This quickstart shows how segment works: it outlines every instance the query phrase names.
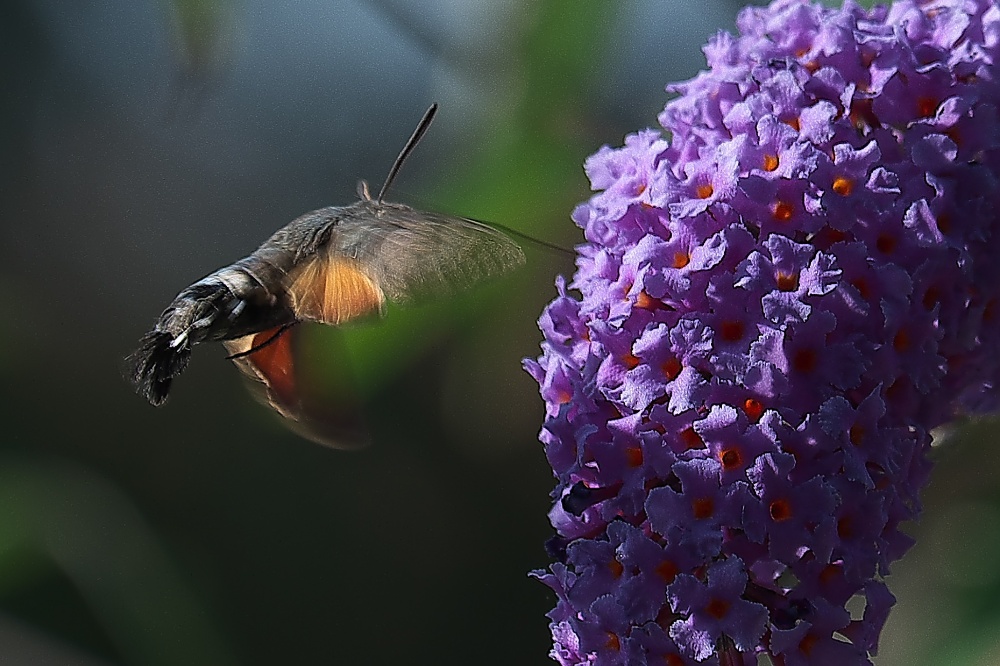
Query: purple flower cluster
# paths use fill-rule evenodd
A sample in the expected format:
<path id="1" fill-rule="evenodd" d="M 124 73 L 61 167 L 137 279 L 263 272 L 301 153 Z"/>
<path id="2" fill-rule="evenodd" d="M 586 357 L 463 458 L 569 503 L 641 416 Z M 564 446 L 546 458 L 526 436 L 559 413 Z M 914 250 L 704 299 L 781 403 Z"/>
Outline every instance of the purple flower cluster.
<path id="1" fill-rule="evenodd" d="M 1000 205 L 1000 82 L 993 64 L 1000 47 L 1000 8 L 985 0 L 904 0 L 868 11 L 850 2 L 838 11 L 800 0 L 779 0 L 768 7 L 744 9 L 738 20 L 740 37 L 720 33 L 704 48 L 710 70 L 668 89 L 678 93 L 658 118 L 670 138 L 648 130 L 626 137 L 624 148 L 601 148 L 585 165 L 596 194 L 572 215 L 585 232 L 570 293 L 560 278 L 557 297 L 542 314 L 543 356 L 524 365 L 538 382 L 548 410 L 541 438 L 558 483 L 550 519 L 558 534 L 549 545 L 556 562 L 538 576 L 557 593 L 558 605 L 549 615 L 555 644 L 551 656 L 561 664 L 742 664 L 763 652 L 777 665 L 868 664 L 894 599 L 881 578 L 913 542 L 899 527 L 919 514 L 919 494 L 929 475 L 930 430 L 961 413 L 996 406 L 1000 355 L 1000 248 L 992 229 Z"/>

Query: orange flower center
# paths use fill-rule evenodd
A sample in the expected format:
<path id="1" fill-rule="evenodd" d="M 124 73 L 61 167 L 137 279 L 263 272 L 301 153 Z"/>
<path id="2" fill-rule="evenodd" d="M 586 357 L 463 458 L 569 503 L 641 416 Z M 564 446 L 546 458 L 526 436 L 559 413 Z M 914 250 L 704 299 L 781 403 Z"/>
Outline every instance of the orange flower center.
<path id="1" fill-rule="evenodd" d="M 730 605 L 728 601 L 714 598 L 709 601 L 705 609 L 707 613 L 716 619 L 721 619 L 727 615 Z"/>
<path id="2" fill-rule="evenodd" d="M 763 413 L 764 407 L 760 401 L 749 397 L 744 403 L 743 410 L 751 421 L 757 422 Z"/>
<path id="3" fill-rule="evenodd" d="M 798 351 L 793 355 L 792 362 L 793 368 L 798 372 L 804 374 L 808 374 L 814 371 L 818 364 L 818 356 L 814 349 L 803 349 Z"/>
<path id="4" fill-rule="evenodd" d="M 739 468 L 742 464 L 743 460 L 741 453 L 737 448 L 730 448 L 719 451 L 719 459 L 724 469 L 728 471 Z"/>
<path id="5" fill-rule="evenodd" d="M 736 342 L 743 339 L 745 331 L 745 326 L 743 321 L 723 321 L 719 328 L 720 337 L 727 342 Z"/>
<path id="6" fill-rule="evenodd" d="M 703 520 L 711 517 L 714 513 L 714 501 L 710 498 L 700 498 L 692 501 L 692 510 L 694 518 L 698 520 Z"/>
<path id="7" fill-rule="evenodd" d="M 849 439 L 853 445 L 858 446 L 862 443 L 866 434 L 866 430 L 862 425 L 855 423 L 849 430 Z"/>
<path id="8" fill-rule="evenodd" d="M 885 234 L 881 234 L 876 241 L 876 246 L 878 250 L 884 254 L 891 254 L 894 250 L 897 243 L 895 238 Z"/>
<path id="9" fill-rule="evenodd" d="M 947 213 L 943 213 L 938 216 L 936 220 L 938 228 L 942 234 L 948 234 L 951 230 L 952 226 L 952 222 L 950 217 Z"/>
<path id="10" fill-rule="evenodd" d="M 779 201 L 773 206 L 773 216 L 775 220 L 782 222 L 786 222 L 790 220 L 794 213 L 794 208 L 789 202 Z"/>
<path id="11" fill-rule="evenodd" d="M 780 291 L 789 292 L 795 291 L 798 287 L 798 274 L 787 274 L 782 272 L 778 272 L 776 280 L 776 286 Z"/>
<path id="12" fill-rule="evenodd" d="M 893 347 L 898 352 L 903 353 L 910 349 L 911 345 L 911 339 L 907 329 L 900 329 L 893 339 Z"/>
<path id="13" fill-rule="evenodd" d="M 679 375 L 682 369 L 682 364 L 677 358 L 671 357 L 661 365 L 661 370 L 668 380 L 673 380 Z"/>
<path id="14" fill-rule="evenodd" d="M 689 427 L 680 432 L 679 436 L 686 449 L 695 449 L 704 447 L 704 442 L 698 433 L 693 429 L 695 428 L 689 426 Z"/>
<path id="15" fill-rule="evenodd" d="M 679 572 L 679 569 L 675 563 L 669 560 L 665 560 L 655 568 L 655 572 L 667 583 L 672 583 Z"/>
<path id="16" fill-rule="evenodd" d="M 832 187 L 833 191 L 842 196 L 847 196 L 852 193 L 854 185 L 853 181 L 845 177 L 839 177 L 834 180 Z"/>
<path id="17" fill-rule="evenodd" d="M 787 500 L 782 499 L 772 501 L 769 506 L 769 512 L 772 519 L 776 522 L 782 522 L 791 518 L 792 514 L 790 503 Z"/>
<path id="18" fill-rule="evenodd" d="M 930 117 L 934 115 L 938 107 L 938 103 L 936 99 L 928 97 L 922 97 L 917 100 L 917 112 L 920 117 Z"/>
<path id="19" fill-rule="evenodd" d="M 643 309 L 654 309 L 658 301 L 650 296 L 643 290 L 638 293 L 635 302 L 635 307 Z"/>

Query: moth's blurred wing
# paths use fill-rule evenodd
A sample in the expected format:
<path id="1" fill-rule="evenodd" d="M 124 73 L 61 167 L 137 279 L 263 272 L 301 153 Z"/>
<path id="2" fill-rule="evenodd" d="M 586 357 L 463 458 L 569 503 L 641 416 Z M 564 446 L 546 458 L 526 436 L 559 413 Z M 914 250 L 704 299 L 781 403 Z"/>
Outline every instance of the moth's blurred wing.
<path id="1" fill-rule="evenodd" d="M 232 359 L 246 377 L 249 390 L 261 402 L 277 411 L 291 430 L 312 441 L 337 449 L 356 449 L 367 445 L 368 439 L 360 408 L 353 396 L 342 390 L 331 395 L 331 384 L 308 371 L 316 365 L 303 358 L 302 337 L 308 324 L 300 324 L 284 329 L 278 328 L 223 342 L 230 354 L 246 354 Z M 343 389 L 344 381 L 338 383 Z M 247 354 L 252 348 L 257 350 Z"/>
<path id="2" fill-rule="evenodd" d="M 405 206 L 364 201 L 339 212 L 328 239 L 308 254 L 287 274 L 286 286 L 292 310 L 298 320 L 337 325 L 368 315 L 380 314 L 387 299 L 400 302 L 457 291 L 485 279 L 499 275 L 525 262 L 521 248 L 498 230 L 471 220 L 420 212 Z M 290 428 L 308 439 L 336 448 L 356 448 L 367 443 L 360 411 L 345 390 L 332 399 L 324 377 L 316 377 L 316 363 L 303 362 L 301 338 L 306 323 L 287 329 L 272 329 L 225 342 L 229 354 L 243 354 L 233 360 L 250 381 L 252 393 L 284 417 Z"/>
<path id="3" fill-rule="evenodd" d="M 287 289 L 291 299 L 292 309 L 298 319 L 336 325 L 364 316 L 381 313 L 384 304 L 385 296 L 374 280 L 370 277 L 357 260 L 328 251 L 321 251 L 313 254 L 292 270 L 288 277 Z"/>
<path id="4" fill-rule="evenodd" d="M 345 216 L 333 231 L 327 252 L 356 259 L 387 299 L 396 302 L 405 302 L 445 293 L 454 293 L 486 279 L 498 276 L 525 262 L 524 255 L 520 247 L 503 233 L 485 224 L 467 219 L 423 212 L 395 204 L 379 204 L 373 211 L 369 209 L 365 215 Z"/>

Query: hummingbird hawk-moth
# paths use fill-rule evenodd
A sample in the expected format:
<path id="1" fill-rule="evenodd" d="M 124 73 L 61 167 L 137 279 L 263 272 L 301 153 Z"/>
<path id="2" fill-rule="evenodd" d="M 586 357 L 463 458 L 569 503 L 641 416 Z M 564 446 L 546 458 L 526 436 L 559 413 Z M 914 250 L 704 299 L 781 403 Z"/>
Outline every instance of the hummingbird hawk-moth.
<path id="1" fill-rule="evenodd" d="M 470 219 L 420 211 L 405 205 L 382 200 L 401 166 L 429 126 L 437 109 L 436 103 L 429 108 L 394 163 L 377 197 L 371 198 L 366 182 L 359 183 L 359 200 L 347 206 L 329 207 L 306 213 L 277 231 L 250 255 L 199 280 L 176 295 L 128 360 L 128 374 L 137 391 L 157 407 L 166 400 L 173 380 L 186 369 L 194 344 L 220 340 L 240 370 L 253 382 L 257 395 L 285 418 L 292 429 L 317 442 L 339 448 L 356 445 L 351 430 L 329 405 L 320 404 L 301 380 L 301 359 L 297 357 L 300 322 L 340 325 L 365 316 L 382 314 L 387 301 L 402 303 L 423 296 L 453 291 L 502 273 L 524 262 L 521 248 L 498 229 Z"/>

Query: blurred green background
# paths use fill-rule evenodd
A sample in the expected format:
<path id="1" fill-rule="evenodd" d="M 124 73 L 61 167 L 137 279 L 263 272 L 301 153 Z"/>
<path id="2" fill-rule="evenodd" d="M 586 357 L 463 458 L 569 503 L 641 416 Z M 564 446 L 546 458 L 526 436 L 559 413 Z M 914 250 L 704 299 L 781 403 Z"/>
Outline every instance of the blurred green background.
<path id="1" fill-rule="evenodd" d="M 179 289 L 251 251 L 275 229 L 307 210 L 352 201 L 358 177 L 378 183 L 429 102 L 443 105 L 433 128 L 403 171 L 391 198 L 429 209 L 488 220 L 570 247 L 581 239 L 568 214 L 589 193 L 581 162 L 599 147 L 655 122 L 668 81 L 688 78 L 704 65 L 699 46 L 719 28 L 732 29 L 739 2 L 527 0 L 305 0 L 291 4 L 253 0 L 6 0 L 0 9 L 0 142 L 0 291 L 0 664 L 157 664 L 388 663 L 487 664 L 547 663 L 549 592 L 525 574 L 549 561 L 543 550 L 552 480 L 536 436 L 544 410 L 519 360 L 538 353 L 537 315 L 553 294 L 554 274 L 573 271 L 568 260 L 528 247 L 528 267 L 463 296 L 408 310 L 393 309 L 381 324 L 331 332 L 320 362 L 353 378 L 373 434 L 374 445 L 355 454 L 328 450 L 298 439 L 249 398 L 220 347 L 200 347 L 167 406 L 157 411 L 135 396 L 121 377 L 122 359 Z M 1000 664 L 998 465 L 985 451 L 996 424 L 980 422 L 944 446 L 923 523 L 911 530 L 920 541 L 889 580 L 900 601 L 885 633 L 879 664 Z"/>

